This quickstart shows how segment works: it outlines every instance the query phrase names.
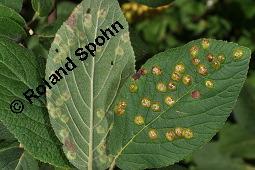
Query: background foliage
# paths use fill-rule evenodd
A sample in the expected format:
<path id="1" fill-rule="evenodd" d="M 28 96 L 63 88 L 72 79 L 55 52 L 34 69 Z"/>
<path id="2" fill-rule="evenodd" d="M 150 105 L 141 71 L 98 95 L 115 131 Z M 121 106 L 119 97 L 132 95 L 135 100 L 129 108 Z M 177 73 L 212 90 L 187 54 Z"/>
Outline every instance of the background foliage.
<path id="1" fill-rule="evenodd" d="M 194 39 L 205 37 L 232 41 L 248 47 L 253 51 L 248 78 L 244 88 L 238 100 L 237 104 L 224 129 L 207 145 L 183 161 L 171 167 L 163 168 L 167 170 L 175 169 L 205 170 L 215 169 L 220 170 L 255 170 L 255 116 L 254 112 L 255 94 L 255 75 L 254 71 L 255 67 L 254 53 L 255 49 L 255 2 L 252 0 L 239 1 L 241 0 L 177 0 L 169 5 L 157 8 L 151 8 L 131 2 L 121 0 L 120 3 L 124 13 L 130 25 L 131 37 L 138 63 L 136 65 L 138 68 L 150 57 L 166 49 L 182 45 Z M 39 0 L 32 0 L 32 4 L 29 0 L 22 1 L 18 0 L 8 1 L 0 0 L 0 36 L 8 37 L 31 49 L 38 58 L 43 60 L 47 55 L 50 45 L 57 30 L 70 14 L 72 10 L 81 0 L 72 1 L 70 0 L 65 1 L 59 0 L 56 4 L 52 3 L 46 3 L 42 6 L 38 5 Z M 18 147 L 17 142 L 1 125 L 0 130 L 1 135 L 0 140 L 2 146 L 6 145 L 6 140 L 12 139 L 11 148 L 5 152 L 12 153 L 14 149 L 18 160 L 27 159 L 30 155 Z M 37 167 L 44 169 L 54 168 L 40 162 L 36 164 L 33 159 L 32 165 L 22 165 Z M 10 7 L 7 9 L 1 5 Z M 20 16 L 15 14 L 15 10 Z M 13 165 L 20 166 L 23 164 Z"/>

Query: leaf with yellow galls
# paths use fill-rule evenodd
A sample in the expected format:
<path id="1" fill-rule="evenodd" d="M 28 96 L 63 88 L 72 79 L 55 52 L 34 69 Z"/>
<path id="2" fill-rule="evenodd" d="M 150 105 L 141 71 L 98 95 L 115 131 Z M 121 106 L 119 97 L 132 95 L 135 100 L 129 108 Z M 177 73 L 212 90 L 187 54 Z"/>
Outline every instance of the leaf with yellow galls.
<path id="1" fill-rule="evenodd" d="M 108 143 L 109 150 L 113 157 L 112 166 L 116 165 L 122 169 L 138 169 L 157 168 L 166 166 L 182 160 L 210 140 L 223 125 L 230 113 L 246 78 L 251 53 L 249 49 L 232 43 L 210 39 L 199 39 L 177 48 L 168 50 L 153 57 L 146 62 L 142 67 L 147 70 L 153 70 L 135 81 L 139 88 L 136 94 L 129 93 L 129 84 L 134 80 L 131 78 L 127 81 L 116 98 L 114 105 L 118 105 L 119 101 L 125 100 L 129 103 L 125 109 L 128 114 L 121 116 L 115 116 L 114 124 L 109 136 Z M 145 123 L 141 126 L 137 126 L 137 121 L 134 122 L 134 118 L 138 112 Z M 219 62 L 219 67 L 215 68 L 215 61 Z M 148 160 L 156 160 L 149 163 Z"/>

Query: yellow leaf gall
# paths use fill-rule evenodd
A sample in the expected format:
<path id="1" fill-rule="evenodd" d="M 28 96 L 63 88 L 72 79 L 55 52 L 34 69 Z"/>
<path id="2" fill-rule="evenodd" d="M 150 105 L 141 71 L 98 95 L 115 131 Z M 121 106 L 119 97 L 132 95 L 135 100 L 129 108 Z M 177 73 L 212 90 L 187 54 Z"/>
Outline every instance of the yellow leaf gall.
<path id="1" fill-rule="evenodd" d="M 135 124 L 139 125 L 143 125 L 144 123 L 144 117 L 140 115 L 136 116 L 135 115 L 134 122 Z"/>
<path id="2" fill-rule="evenodd" d="M 148 135 L 150 139 L 154 140 L 158 138 L 158 133 L 156 129 L 150 129 L 148 133 Z"/>
<path id="3" fill-rule="evenodd" d="M 192 83 L 192 77 L 189 75 L 184 75 L 182 79 L 183 84 L 187 85 L 191 85 Z"/>
<path id="4" fill-rule="evenodd" d="M 141 100 L 141 105 L 148 108 L 151 106 L 151 102 L 149 98 L 146 97 Z"/>
<path id="5" fill-rule="evenodd" d="M 165 97 L 165 101 L 164 99 L 165 104 L 166 104 L 171 107 L 172 106 L 173 106 L 175 102 L 173 98 L 170 96 Z"/>
<path id="6" fill-rule="evenodd" d="M 156 87 L 159 92 L 166 92 L 167 88 L 165 84 L 161 82 L 159 83 L 158 83 Z"/>

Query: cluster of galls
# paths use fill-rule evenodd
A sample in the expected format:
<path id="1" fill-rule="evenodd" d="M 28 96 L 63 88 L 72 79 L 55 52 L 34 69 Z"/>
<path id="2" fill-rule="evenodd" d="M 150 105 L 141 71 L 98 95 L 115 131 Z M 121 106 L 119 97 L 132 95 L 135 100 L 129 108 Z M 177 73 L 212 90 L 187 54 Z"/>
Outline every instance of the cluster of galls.
<path id="1" fill-rule="evenodd" d="M 178 128 L 170 129 L 165 133 L 165 136 L 168 141 L 172 141 L 176 139 L 182 139 L 180 138 L 191 139 L 193 136 L 193 131 L 191 129 L 187 128 L 186 128 L 176 127 Z M 155 140 L 158 139 L 158 131 L 155 129 L 150 129 L 148 132 L 148 136 L 151 140 Z"/>
<path id="2" fill-rule="evenodd" d="M 127 102 L 125 101 L 121 101 L 115 106 L 114 110 L 115 114 L 119 115 L 123 115 L 125 112 L 125 110 L 127 106 Z"/>

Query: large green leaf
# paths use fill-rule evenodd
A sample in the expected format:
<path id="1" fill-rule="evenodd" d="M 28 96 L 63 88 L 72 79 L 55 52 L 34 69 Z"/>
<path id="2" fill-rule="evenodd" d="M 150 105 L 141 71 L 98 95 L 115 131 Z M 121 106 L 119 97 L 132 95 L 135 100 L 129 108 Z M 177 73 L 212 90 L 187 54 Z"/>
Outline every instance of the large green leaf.
<path id="1" fill-rule="evenodd" d="M 61 73 L 62 77 L 52 89 L 47 94 L 48 108 L 54 130 L 59 139 L 63 144 L 64 151 L 67 157 L 73 165 L 80 169 L 103 169 L 107 168 L 111 157 L 106 155 L 105 140 L 112 123 L 107 121 L 105 115 L 111 106 L 119 89 L 123 83 L 130 75 L 134 73 L 134 55 L 129 38 L 128 25 L 122 13 L 117 1 L 107 0 L 84 0 L 74 11 L 66 22 L 62 26 L 57 33 L 50 50 L 46 70 L 46 80 L 61 67 L 67 71 L 66 66 L 68 56 L 76 66 L 73 71 L 68 71 L 68 75 Z M 80 56 L 74 56 L 75 52 L 78 48 L 82 48 L 88 52 L 85 48 L 85 44 L 94 43 L 98 35 L 102 36 L 100 29 L 106 30 L 107 28 L 114 29 L 110 26 L 117 21 L 122 25 L 123 29 L 118 28 L 119 32 L 113 32 L 116 36 L 112 36 L 108 33 L 109 38 L 102 47 L 98 46 L 93 58 L 91 54 L 87 53 L 88 58 L 84 61 L 80 61 Z M 73 65 L 69 63 L 71 69 Z M 81 57 L 85 58 L 85 54 Z"/>
<path id="2" fill-rule="evenodd" d="M 110 148 L 110 153 L 114 155 L 113 167 L 115 163 L 122 169 L 142 169 L 154 167 L 160 167 L 172 164 L 179 161 L 210 140 L 222 126 L 229 115 L 246 78 L 251 53 L 249 49 L 232 43 L 210 39 L 200 39 L 191 42 L 179 48 L 171 49 L 159 54 L 148 60 L 138 73 L 143 75 L 139 77 L 137 73 L 126 82 L 117 97 L 113 111 L 115 114 L 114 125 L 110 135 L 108 144 Z"/>
<path id="3" fill-rule="evenodd" d="M 31 52 L 12 41 L 4 38 L 0 38 L 0 66 L 1 70 L 0 79 L 1 79 L 0 86 L 1 97 L 0 104 L 0 119 L 3 123 L 18 140 L 23 144 L 25 149 L 31 153 L 34 157 L 43 161 L 59 166 L 67 166 L 67 162 L 61 149 L 61 145 L 55 135 L 50 125 L 50 123 L 45 105 L 45 98 L 42 97 L 34 102 L 34 104 L 30 104 L 22 94 L 29 89 L 35 89 L 41 82 L 44 76 L 45 64 L 40 62 L 39 57 L 36 58 Z M 23 113 L 17 114 L 13 113 L 10 109 L 10 105 L 14 100 L 19 100 L 23 102 L 25 107 Z"/>
<path id="4" fill-rule="evenodd" d="M 31 1 L 33 9 L 36 11 L 39 16 L 44 17 L 42 16 L 46 16 L 51 12 L 53 5 L 53 0 L 33 0 Z"/>
<path id="5" fill-rule="evenodd" d="M 24 0 L 0 0 L 0 4 L 4 5 L 13 9 L 17 11 L 18 12 L 20 12 L 22 7 L 23 1 Z"/>
<path id="6" fill-rule="evenodd" d="M 147 5 L 152 7 L 156 7 L 168 4 L 174 1 L 175 0 L 129 0 L 131 1 L 135 1 L 139 3 Z"/>

